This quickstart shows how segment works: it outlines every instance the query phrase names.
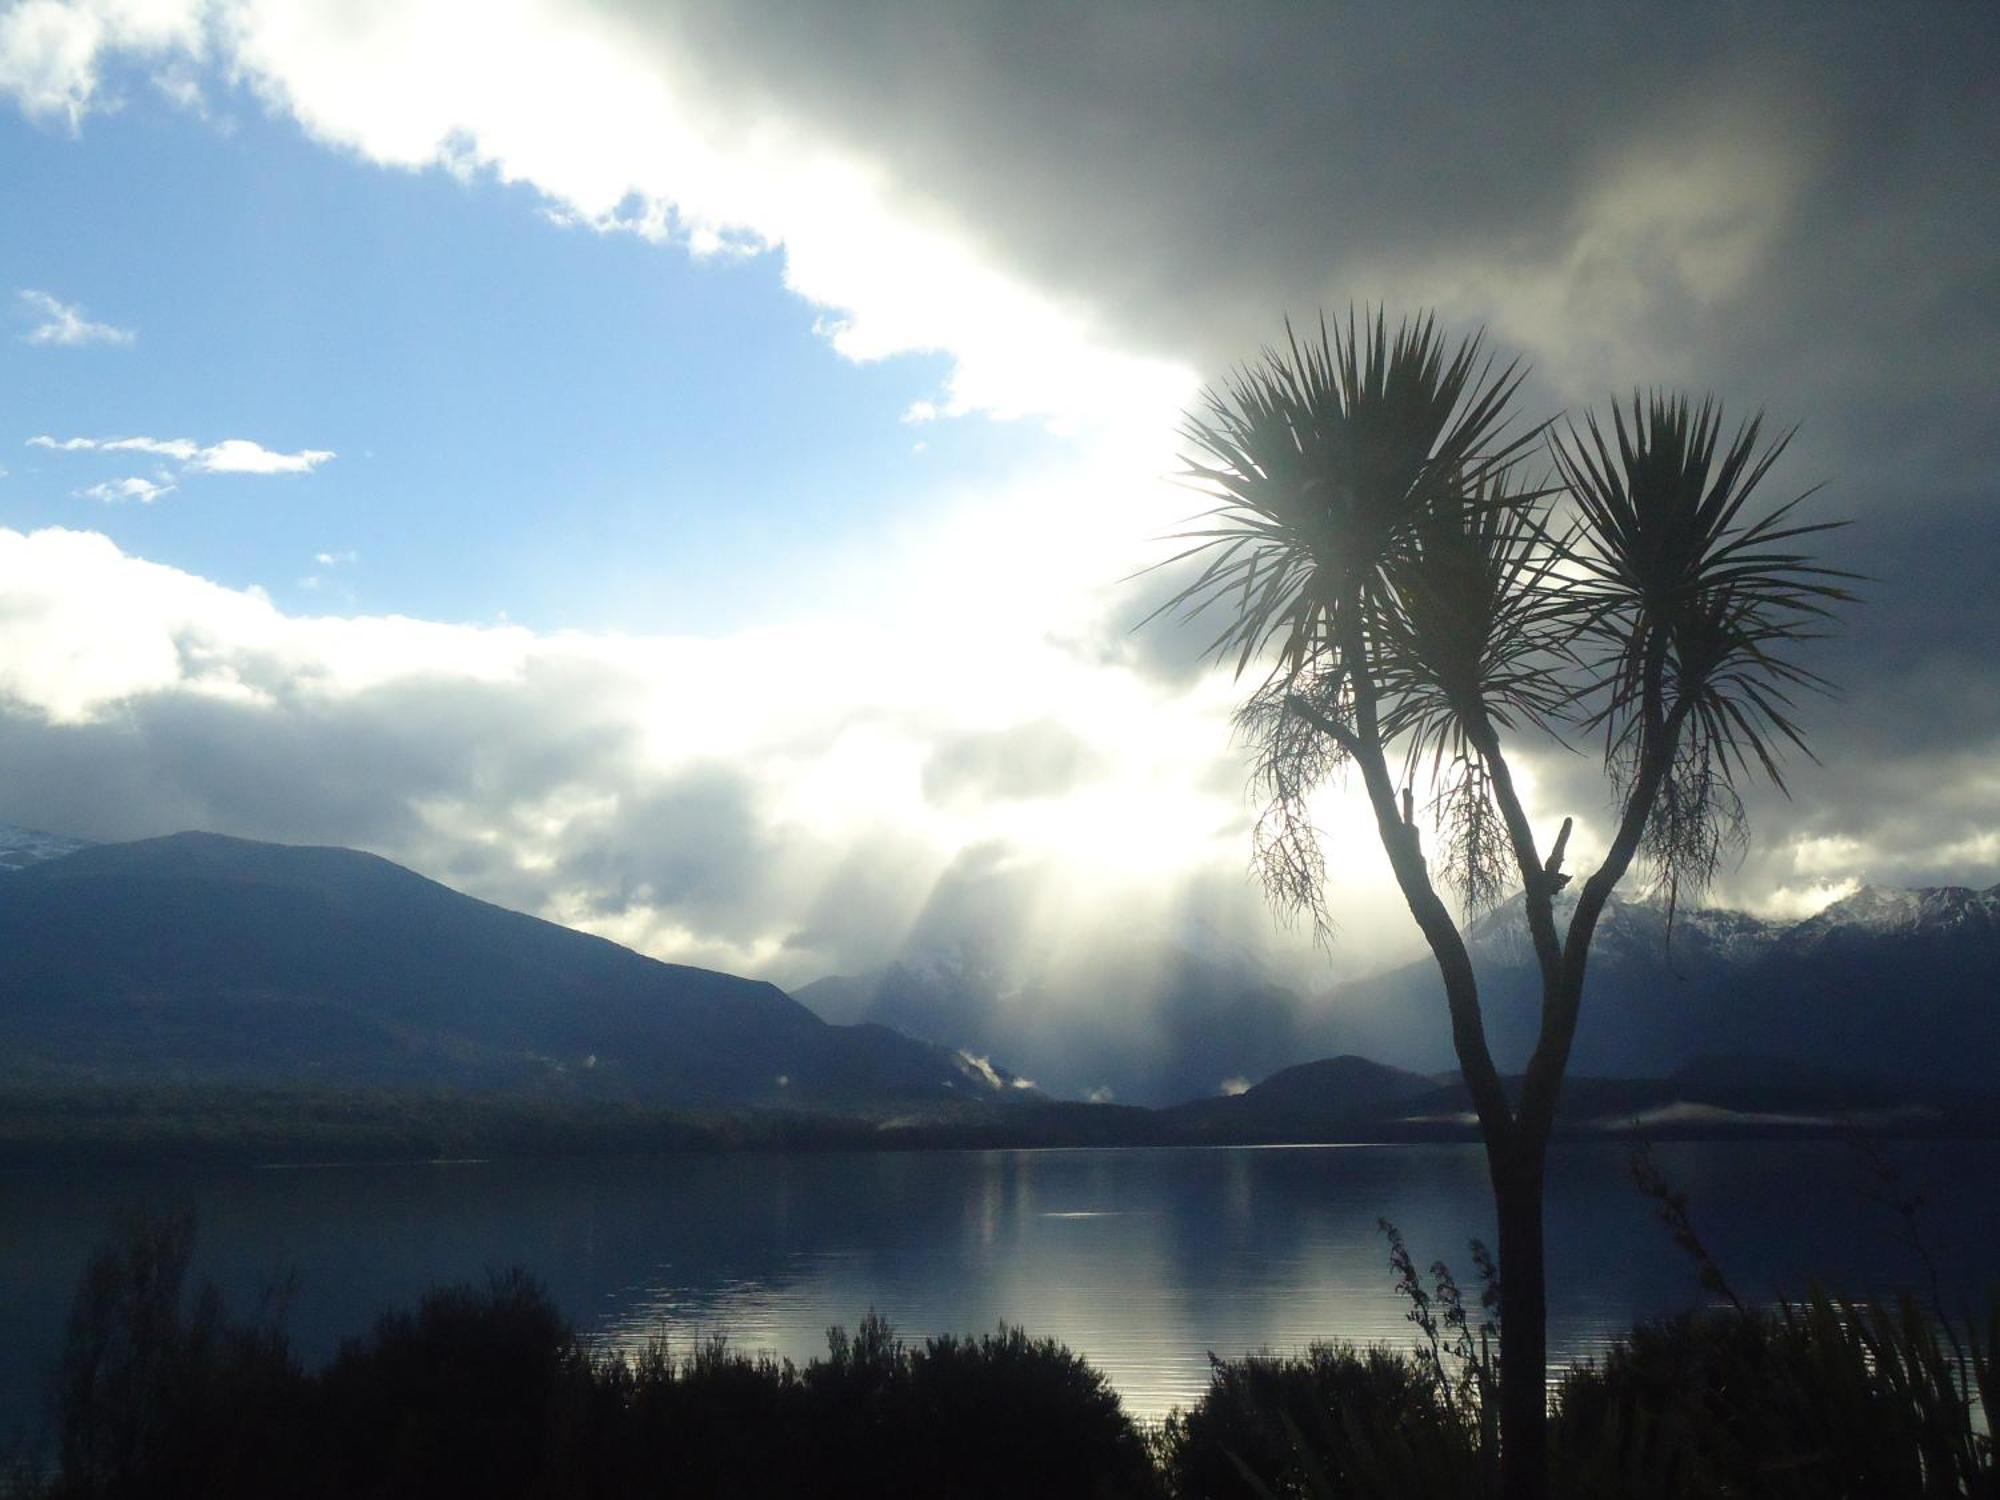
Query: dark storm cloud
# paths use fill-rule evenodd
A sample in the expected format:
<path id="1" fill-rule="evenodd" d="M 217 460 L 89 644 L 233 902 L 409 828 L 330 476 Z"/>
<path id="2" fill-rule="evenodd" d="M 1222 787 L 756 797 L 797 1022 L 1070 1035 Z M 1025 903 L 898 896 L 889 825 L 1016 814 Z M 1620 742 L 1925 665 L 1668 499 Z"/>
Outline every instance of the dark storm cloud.
<path id="1" fill-rule="evenodd" d="M 996 1 L 800 9 L 731 1 L 628 9 L 639 30 L 656 27 L 741 90 L 887 163 L 899 184 L 1022 274 L 1104 317 L 1125 346 L 1196 361 L 1210 375 L 1276 334 L 1278 317 L 1367 296 L 1390 270 L 1439 270 L 1429 296 L 1460 316 L 1492 316 L 1525 271 L 1561 267 L 1574 284 L 1632 276 L 1639 284 L 1603 309 L 1624 327 L 1542 330 L 1550 342 L 1606 338 L 1723 386 L 1833 414 L 1862 440 L 1928 450 L 1936 381 L 1974 376 L 1999 313 L 1991 293 L 2000 216 L 1988 172 L 2000 135 L 2000 88 L 1989 65 L 2000 27 L 1990 10 L 1912 12 L 1855 6 L 1688 6 L 1672 14 L 1599 4 L 1518 8 L 1109 4 L 1038 11 Z M 1617 214 L 1656 213 L 1663 232 L 1629 245 L 1585 244 L 1598 198 L 1622 185 Z M 1694 277 L 1669 258 L 1680 226 L 1697 239 Z M 1644 368 L 1603 372 L 1619 385 L 1655 378 Z M 1990 381 L 1956 392 L 1992 410 Z M 1764 216 L 1773 222 L 1768 242 L 1740 241 Z M 1751 265 L 1701 264 L 1741 253 Z"/>
<path id="2" fill-rule="evenodd" d="M 888 165 L 902 191 L 1016 273 L 1093 312 L 1121 347 L 1194 362 L 1210 379 L 1280 333 L 1280 317 L 1387 295 L 1398 307 L 1433 303 L 1459 328 L 1486 322 L 1497 344 L 1536 363 L 1522 409 L 1536 419 L 1654 381 L 1717 391 L 1739 415 L 1761 406 L 1800 435 L 1770 483 L 1773 503 L 1823 480 L 1819 511 L 1858 523 L 1826 544 L 1832 558 L 1872 575 L 1841 633 L 1804 657 L 1843 691 L 1805 714 L 1826 769 L 1798 766 L 1794 800 L 1752 795 L 1758 839 L 1776 846 L 1829 826 L 1864 842 L 1894 834 L 1900 868 L 1924 845 L 1967 848 L 1962 878 L 2000 878 L 1961 836 L 1963 822 L 2000 826 L 2000 794 L 1975 774 L 1999 745 L 2000 533 L 2000 388 L 1987 367 L 2000 335 L 2000 71 L 2000 11 L 1849 6 L 1532 7 L 1096 5 L 1028 12 L 999 0 L 810 11 L 718 1 L 626 12 L 633 26 L 707 60 L 742 91 Z M 1155 579 L 1137 584 L 1080 652 L 1185 682 L 1208 633 L 1175 623 L 1127 635 L 1163 592 Z M 1546 763 L 1564 800 L 1595 808 L 1604 795 L 1582 760 Z"/>

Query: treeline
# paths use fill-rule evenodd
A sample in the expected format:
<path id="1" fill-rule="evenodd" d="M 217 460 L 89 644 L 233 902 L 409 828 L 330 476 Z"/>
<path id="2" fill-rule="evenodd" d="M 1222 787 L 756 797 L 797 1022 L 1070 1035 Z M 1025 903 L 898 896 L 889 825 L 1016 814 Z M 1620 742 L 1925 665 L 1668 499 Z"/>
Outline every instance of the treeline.
<path id="1" fill-rule="evenodd" d="M 1488 1495 L 1494 1472 L 1492 1371 L 1479 1318 L 1441 1267 L 1426 1291 L 1398 1243 L 1396 1265 L 1420 1335 L 1412 1353 L 1319 1344 L 1300 1356 L 1217 1361 L 1207 1394 L 1156 1429 L 1133 1422 L 1102 1375 L 1062 1345 L 1007 1328 L 986 1336 L 905 1342 L 873 1314 L 805 1366 L 737 1353 L 718 1340 L 678 1353 L 659 1343 L 634 1353 L 591 1348 L 523 1273 L 430 1292 L 412 1309 L 387 1312 L 318 1371 L 303 1368 L 282 1330 L 282 1297 L 241 1318 L 189 1280 L 190 1220 L 147 1217 L 97 1254 L 81 1279 L 51 1397 L 55 1433 L 46 1464 L 21 1463 L 13 1490 L 36 1500 L 232 1500 L 236 1497 L 703 1497 L 1134 1497 L 1139 1500 L 1290 1496 L 1450 1500 Z M 1642 1326 L 1598 1362 L 1574 1366 L 1555 1389 L 1552 1449 L 1557 1494 L 1571 1500 L 1714 1500 L 1742 1496 L 1923 1500 L 2000 1495 L 1984 1411 L 1994 1411 L 1999 1307 L 1983 1331 L 1955 1330 L 1915 1303 L 1869 1309 L 1820 1296 L 1770 1312 L 1733 1307 Z"/>
<path id="2" fill-rule="evenodd" d="M 487 1093 L 186 1086 L 74 1086 L 0 1088 L 0 1166 L 181 1163 L 368 1162 L 507 1157 L 603 1156 L 738 1150 L 866 1150 L 1160 1144 L 1170 1139 L 1157 1112 L 1135 1108 L 1062 1102 L 939 1109 L 893 1116 L 774 1110 L 713 1111 L 671 1110 L 574 1097 Z"/>
<path id="3" fill-rule="evenodd" d="M 192 1084 L 180 1087 L 88 1085 L 0 1087 L 0 1166 L 191 1163 L 370 1162 L 506 1157 L 602 1156 L 740 1150 L 978 1149 L 1195 1144 L 1259 1144 L 1327 1139 L 1422 1142 L 1475 1140 L 1475 1129 L 1450 1122 L 1357 1118 L 1336 1129 L 1232 1128 L 1139 1107 L 1059 1101 L 972 1104 L 897 1116 L 772 1110 L 723 1112 L 660 1109 L 570 1096 L 377 1090 L 257 1088 Z M 1753 1128 L 1689 1124 L 1648 1128 L 1658 1138 L 1872 1134 L 1991 1137 L 2000 1134 L 2000 1099 L 1968 1101 L 1887 1127 L 1867 1121 Z M 1582 1138 L 1604 1139 L 1602 1131 L 1567 1131 Z"/>

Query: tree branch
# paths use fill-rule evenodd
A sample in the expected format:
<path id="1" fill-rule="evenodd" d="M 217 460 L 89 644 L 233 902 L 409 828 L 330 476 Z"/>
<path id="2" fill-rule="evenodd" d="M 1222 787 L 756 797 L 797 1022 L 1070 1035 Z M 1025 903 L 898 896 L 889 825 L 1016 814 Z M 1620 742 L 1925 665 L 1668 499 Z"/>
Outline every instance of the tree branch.
<path id="1" fill-rule="evenodd" d="M 1296 693 L 1288 693 L 1285 699 L 1286 709 L 1337 742 L 1349 756 L 1359 760 L 1361 755 L 1361 744 L 1351 732 Z"/>
<path id="2" fill-rule="evenodd" d="M 1692 700 L 1683 699 L 1669 712 L 1661 713 L 1663 663 L 1657 658 L 1648 665 L 1642 759 L 1611 847 L 1600 865 L 1583 884 L 1564 943 L 1558 982 L 1546 990 L 1540 1035 L 1523 1081 L 1521 1115 L 1523 1130 L 1544 1140 L 1552 1126 L 1577 1024 L 1590 947 L 1601 912 L 1638 851 L 1653 805 L 1669 770 Z"/>
<path id="3" fill-rule="evenodd" d="M 1496 734 L 1481 704 L 1466 719 L 1467 733 L 1486 766 L 1516 859 L 1524 890 L 1524 910 L 1546 993 L 1558 980 L 1561 964 L 1561 949 L 1554 922 L 1552 898 L 1557 887 L 1553 867 L 1545 867 L 1536 847 L 1533 831 L 1518 796 Z M 1551 858 L 1558 866 L 1568 824 Z"/>
<path id="4" fill-rule="evenodd" d="M 1474 971 L 1462 937 L 1431 882 L 1414 827 L 1403 820 L 1381 740 L 1375 690 L 1366 668 L 1360 632 L 1351 615 L 1339 641 L 1352 687 L 1356 720 L 1350 753 L 1360 767 L 1383 846 L 1410 911 L 1431 948 L 1443 979 L 1455 1050 L 1487 1141 L 1503 1148 L 1512 1142 L 1515 1122 L 1486 1038 Z"/>

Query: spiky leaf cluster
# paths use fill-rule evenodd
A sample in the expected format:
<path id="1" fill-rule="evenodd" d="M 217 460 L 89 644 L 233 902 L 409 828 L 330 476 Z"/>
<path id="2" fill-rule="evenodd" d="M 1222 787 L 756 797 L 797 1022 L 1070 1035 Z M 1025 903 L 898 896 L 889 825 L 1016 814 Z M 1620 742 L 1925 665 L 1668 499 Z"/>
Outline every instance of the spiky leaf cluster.
<path id="1" fill-rule="evenodd" d="M 1218 502 L 1184 538 L 1195 544 L 1180 556 L 1204 559 L 1200 573 L 1163 608 L 1197 614 L 1223 604 L 1230 614 L 1213 647 L 1241 672 L 1275 642 L 1280 672 L 1299 673 L 1334 649 L 1350 622 L 1363 627 L 1392 587 L 1390 574 L 1411 556 L 1419 523 L 1452 493 L 1504 469 L 1528 439 L 1495 444 L 1521 373 L 1517 363 L 1495 372 L 1476 335 L 1450 351 L 1429 315 L 1403 323 L 1390 335 L 1381 316 L 1357 330 L 1351 314 L 1345 330 L 1321 321 L 1318 340 L 1301 340 L 1289 330 L 1285 350 L 1271 349 L 1204 397 L 1203 411 L 1190 419 L 1183 433 L 1194 450 L 1185 477 Z"/>
<path id="2" fill-rule="evenodd" d="M 1403 786 L 1426 782 L 1441 871 L 1473 909 L 1499 899 L 1517 867 L 1488 758 L 1503 733 L 1596 731 L 1621 804 L 1651 766 L 1642 852 L 1668 899 L 1705 884 L 1742 833 L 1741 781 L 1762 773 L 1782 788 L 1785 752 L 1805 747 L 1792 702 L 1797 691 L 1824 685 L 1789 654 L 1847 595 L 1844 575 L 1813 562 L 1799 543 L 1835 523 L 1797 521 L 1802 496 L 1757 517 L 1747 507 L 1790 439 L 1764 442 L 1758 417 L 1723 441 L 1720 405 L 1660 392 L 1613 410 L 1609 432 L 1591 415 L 1548 444 L 1555 484 L 1530 490 L 1515 475 L 1543 429 L 1508 435 L 1508 408 L 1524 374 L 1517 362 L 1497 368 L 1476 334 L 1450 347 L 1428 314 L 1389 328 L 1379 311 L 1371 322 L 1320 323 L 1316 339 L 1294 334 L 1209 392 L 1186 426 L 1189 480 L 1215 500 L 1170 564 L 1194 560 L 1199 571 L 1162 609 L 1224 615 L 1211 649 L 1241 673 L 1260 660 L 1273 663 L 1236 722 L 1257 756 L 1254 783 L 1266 802 L 1256 835 L 1257 864 L 1277 905 L 1325 921 L 1320 899 L 1326 864 L 1307 806 L 1312 792 L 1346 763 L 1358 736 L 1399 757 Z M 1571 517 L 1559 535 L 1551 511 Z"/>
<path id="3" fill-rule="evenodd" d="M 1819 635 L 1834 606 L 1849 599 L 1844 574 L 1816 563 L 1796 544 L 1838 524 L 1794 519 L 1809 491 L 1756 518 L 1746 515 L 1751 496 L 1788 445 L 1790 433 L 1763 444 L 1761 417 L 1752 417 L 1724 444 L 1720 404 L 1659 392 L 1614 412 L 1610 439 L 1593 415 L 1550 446 L 1579 516 L 1571 590 L 1578 653 L 1585 667 L 1586 726 L 1602 731 L 1606 764 L 1622 797 L 1654 755 L 1666 756 L 1666 772 L 1648 822 L 1643 850 L 1668 898 L 1708 883 L 1726 846 L 1742 837 L 1741 781 L 1759 771 L 1783 790 L 1782 763 L 1788 749 L 1810 754 L 1794 715 L 1798 690 L 1824 687 L 1823 680 L 1788 657 L 1791 646 Z"/>
<path id="4" fill-rule="evenodd" d="M 1469 899 L 1488 900 L 1494 879 L 1490 786 L 1465 731 L 1480 714 L 1501 728 L 1545 721 L 1562 707 L 1564 689 L 1538 660 L 1560 647 L 1547 585 L 1557 550 L 1549 542 L 1540 494 L 1520 489 L 1509 472 L 1538 434 L 1506 435 L 1505 413 L 1522 371 L 1487 360 L 1477 335 L 1450 349 L 1428 315 L 1389 330 L 1380 314 L 1371 324 L 1321 325 L 1317 341 L 1296 338 L 1231 377 L 1188 425 L 1190 479 L 1219 502 L 1187 536 L 1203 568 L 1169 604 L 1193 615 L 1220 606 L 1228 617 L 1212 648 L 1240 671 L 1273 649 L 1276 665 L 1237 718 L 1257 757 L 1256 785 L 1267 800 L 1256 841 L 1257 863 L 1277 904 L 1325 920 L 1319 899 L 1326 864 L 1306 805 L 1311 792 L 1343 764 L 1345 752 L 1325 724 L 1351 724 L 1356 685 L 1365 679 L 1380 738 L 1403 747 L 1406 780 L 1424 763 L 1433 782 L 1446 762 L 1473 770 L 1453 777 L 1447 825 L 1471 841 L 1446 860 Z"/>

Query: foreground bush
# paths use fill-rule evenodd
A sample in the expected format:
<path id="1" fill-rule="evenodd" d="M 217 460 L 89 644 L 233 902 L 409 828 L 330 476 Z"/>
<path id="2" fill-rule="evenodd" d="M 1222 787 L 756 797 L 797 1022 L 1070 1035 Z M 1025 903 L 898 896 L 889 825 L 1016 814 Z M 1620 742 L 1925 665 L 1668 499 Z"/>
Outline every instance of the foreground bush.
<path id="1" fill-rule="evenodd" d="M 59 1495 L 115 1497 L 281 1493 L 303 1434 L 303 1377 L 277 1321 L 275 1304 L 248 1322 L 231 1322 L 212 1286 L 195 1290 L 186 1284 L 193 1225 L 188 1216 L 137 1218 L 90 1260 L 73 1301 L 54 1392 L 58 1421 Z"/>
<path id="2" fill-rule="evenodd" d="M 1218 1361 L 1203 1399 L 1143 1439 L 1101 1374 L 1061 1345 L 1017 1331 L 906 1343 L 872 1314 L 806 1366 L 735 1353 L 718 1340 L 678 1353 L 659 1342 L 631 1355 L 589 1350 L 531 1279 L 518 1272 L 426 1294 L 414 1309 L 387 1313 L 317 1373 L 304 1370 L 285 1341 L 274 1301 L 248 1321 L 232 1321 L 214 1290 L 189 1285 L 190 1222 L 142 1219 L 93 1259 L 80 1284 L 54 1389 L 57 1473 L 14 1488 L 64 1500 L 467 1497 L 609 1500 L 631 1497 L 1173 1497 L 1178 1500 L 1295 1496 L 1388 1500 L 1471 1500 L 1489 1494 L 1496 1469 L 1488 1341 L 1441 1265 L 1427 1293 L 1394 1235 L 1392 1260 L 1421 1336 L 1412 1353 L 1317 1344 L 1302 1356 Z M 1737 1308 L 1642 1325 L 1598 1362 L 1574 1366 L 1558 1385 L 1550 1434 L 1553 1492 L 1566 1500 L 2000 1499 L 1993 1444 L 1980 1412 L 1994 1412 L 2000 1307 L 1982 1330 L 1955 1329 L 1917 1303 L 1867 1308 L 1819 1295 L 1771 1313 Z"/>
<path id="3" fill-rule="evenodd" d="M 1171 1413 L 1155 1446 L 1170 1494 L 1212 1500 L 1243 1500 L 1270 1495 L 1460 1496 L 1477 1494 L 1482 1470 L 1478 1426 L 1444 1398 L 1430 1372 L 1420 1360 L 1386 1348 L 1315 1344 L 1299 1359 L 1262 1354 L 1215 1365 L 1209 1390 L 1190 1411 Z"/>
<path id="4" fill-rule="evenodd" d="M 349 1341 L 323 1372 L 304 1372 L 273 1319 L 232 1324 L 213 1289 L 188 1286 L 188 1223 L 145 1220 L 93 1259 L 80 1286 L 55 1395 L 58 1472 L 27 1490 L 58 1500 L 231 1500 L 235 1497 L 482 1497 L 846 1497 L 1146 1497 L 1157 1490 L 1149 1449 L 1102 1375 L 1061 1345 L 1006 1328 L 981 1337 L 906 1344 L 872 1314 L 854 1335 L 832 1329 L 827 1357 L 804 1366 L 740 1355 L 715 1340 L 679 1356 L 659 1343 L 631 1357 L 586 1349 L 537 1284 L 520 1272 L 427 1293 L 414 1310 L 384 1313 L 369 1336 Z"/>
<path id="5" fill-rule="evenodd" d="M 1644 1325 L 1597 1363 L 1570 1370 L 1557 1394 L 1552 1456 L 1571 1495 L 1665 1500 L 1678 1496 L 1869 1497 L 1891 1500 L 2000 1496 L 1988 1419 L 2000 1409 L 1992 1359 L 2000 1334 L 2000 1303 L 1983 1330 L 1956 1328 L 1915 1301 L 1864 1307 L 1819 1293 L 1769 1314 L 1731 1310 Z"/>
<path id="6" fill-rule="evenodd" d="M 1574 1365 L 1557 1387 L 1550 1433 L 1552 1492 L 1565 1500 L 1906 1500 L 2000 1497 L 1988 1417 L 2000 1407 L 1993 1356 L 2000 1339 L 2000 1305 L 1984 1330 L 1957 1329 L 1911 1300 L 1891 1307 L 1861 1306 L 1817 1294 L 1771 1312 L 1729 1309 L 1642 1325 L 1598 1361 Z M 1283 1496 L 1400 1500 L 1404 1497 L 1478 1497 L 1491 1492 L 1490 1431 L 1427 1355 L 1320 1345 L 1298 1359 L 1259 1356 L 1218 1366 L 1209 1390 L 1190 1411 L 1170 1417 L 1157 1447 L 1165 1485 L 1180 1500 Z"/>

